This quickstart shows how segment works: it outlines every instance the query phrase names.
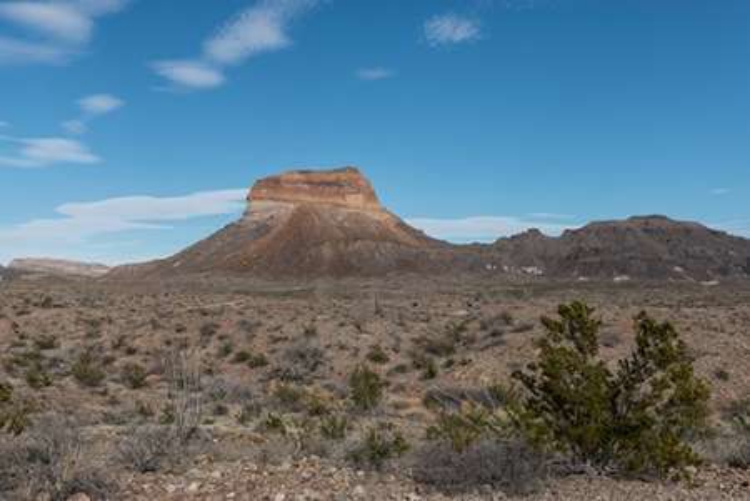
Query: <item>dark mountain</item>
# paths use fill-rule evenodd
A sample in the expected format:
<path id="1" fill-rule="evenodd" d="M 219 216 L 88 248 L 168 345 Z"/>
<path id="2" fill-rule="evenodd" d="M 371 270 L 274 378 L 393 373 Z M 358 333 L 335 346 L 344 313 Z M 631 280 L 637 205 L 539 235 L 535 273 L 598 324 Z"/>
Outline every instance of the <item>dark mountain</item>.
<path id="1" fill-rule="evenodd" d="M 566 231 L 560 238 L 547 237 L 534 231 L 495 242 L 493 248 L 503 262 L 516 268 L 539 267 L 545 275 L 571 278 L 575 277 L 602 278 L 630 277 L 635 278 L 708 280 L 732 277 L 746 277 L 750 275 L 750 241 L 724 232 L 711 229 L 697 223 L 675 221 L 663 216 L 648 216 L 619 221 L 596 222 L 579 229 Z"/>

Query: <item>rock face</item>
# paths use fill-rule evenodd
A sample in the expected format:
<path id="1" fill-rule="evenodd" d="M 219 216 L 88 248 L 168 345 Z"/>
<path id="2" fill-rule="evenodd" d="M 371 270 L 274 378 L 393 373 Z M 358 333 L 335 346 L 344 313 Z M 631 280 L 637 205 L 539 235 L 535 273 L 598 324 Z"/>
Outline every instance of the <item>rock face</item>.
<path id="1" fill-rule="evenodd" d="M 381 206 L 371 184 L 355 167 L 326 171 L 295 171 L 259 180 L 249 192 L 248 209 L 242 219 L 226 227 L 208 238 L 165 260 L 115 269 L 113 277 L 143 277 L 216 272 L 243 273 L 271 277 L 347 276 L 352 275 L 380 275 L 399 272 L 441 271 L 449 268 L 458 257 L 450 245 L 430 238 L 407 224 Z"/>
<path id="2" fill-rule="evenodd" d="M 9 264 L 8 269 L 18 272 L 48 275 L 69 276 L 78 276 L 94 278 L 103 276 L 109 272 L 110 268 L 104 265 L 91 263 L 85 263 L 65 260 L 49 259 L 16 259 Z"/>
<path id="3" fill-rule="evenodd" d="M 248 197 L 248 203 L 267 201 L 297 204 L 312 204 L 338 207 L 356 210 L 380 211 L 382 209 L 372 185 L 356 168 L 347 167 L 342 169 L 327 171 L 296 171 L 266 178 L 259 181 L 253 186 Z"/>
<path id="4" fill-rule="evenodd" d="M 517 267 L 539 266 L 546 275 L 573 278 L 631 278 L 709 280 L 721 278 L 750 276 L 750 241 L 696 223 L 676 221 L 663 216 L 645 216 L 619 221 L 594 222 L 580 229 L 567 231 L 559 238 L 546 237 L 535 231 L 498 241 L 494 246 L 503 261 Z"/>

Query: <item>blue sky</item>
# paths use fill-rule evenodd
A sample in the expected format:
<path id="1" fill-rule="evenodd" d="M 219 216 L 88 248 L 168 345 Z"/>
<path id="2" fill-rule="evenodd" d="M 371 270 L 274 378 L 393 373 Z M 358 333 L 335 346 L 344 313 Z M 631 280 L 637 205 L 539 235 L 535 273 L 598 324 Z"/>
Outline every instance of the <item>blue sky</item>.
<path id="1" fill-rule="evenodd" d="M 244 193 L 257 178 L 289 168 L 358 165 L 372 179 L 385 205 L 434 235 L 458 241 L 488 240 L 533 226 L 552 233 L 593 220 L 656 213 L 695 220 L 750 237 L 750 4 L 745 0 L 277 0 L 41 0 L 0 2 L 0 263 L 19 256 L 51 256 L 119 263 L 167 255 L 227 224 L 242 212 Z"/>

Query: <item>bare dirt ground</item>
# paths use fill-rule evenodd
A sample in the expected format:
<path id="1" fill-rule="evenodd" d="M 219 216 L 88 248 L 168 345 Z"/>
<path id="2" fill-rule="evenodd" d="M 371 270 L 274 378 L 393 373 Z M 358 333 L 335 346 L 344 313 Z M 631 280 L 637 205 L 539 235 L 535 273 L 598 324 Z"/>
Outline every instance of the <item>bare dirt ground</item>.
<path id="1" fill-rule="evenodd" d="M 708 286 L 680 283 L 487 283 L 469 279 L 403 279 L 274 284 L 248 280 L 205 279 L 157 284 L 131 284 L 47 279 L 0 281 L 0 380 L 13 386 L 15 398 L 34 403 L 31 430 L 17 438 L 3 435 L 0 442 L 11 449 L 44 433 L 36 417 L 53 429 L 76 430 L 76 469 L 85 464 L 104 480 L 100 489 L 110 499 L 389 500 L 508 499 L 520 494 L 531 500 L 750 499 L 750 473 L 742 467 L 748 439 L 735 430 L 734 419 L 744 419 L 743 401 L 750 396 L 750 284 Z M 676 483 L 615 479 L 576 469 L 531 465 L 508 480 L 477 474 L 507 460 L 507 451 L 490 450 L 463 471 L 432 469 L 441 449 L 426 439 L 426 431 L 435 419 L 434 399 L 445 405 L 498 383 L 510 383 L 510 373 L 534 360 L 534 339 L 541 334 L 540 315 L 554 315 L 558 304 L 580 298 L 595 307 L 604 324 L 602 339 L 605 357 L 614 362 L 633 347 L 632 319 L 641 310 L 674 323 L 694 354 L 697 373 L 711 383 L 715 436 L 696 445 L 708 460 L 690 482 Z M 348 380 L 353 371 L 364 363 L 387 383 L 382 401 L 366 411 L 353 407 Z M 16 476 L 8 499 L 29 499 L 31 488 Z M 198 430 L 189 436 L 159 434 L 164 428 L 177 429 L 193 418 Z M 374 461 L 367 440 L 374 429 L 385 442 Z M 76 491 L 97 495 L 83 480 L 57 496 L 63 500 Z M 467 482 L 447 481 L 454 476 Z"/>

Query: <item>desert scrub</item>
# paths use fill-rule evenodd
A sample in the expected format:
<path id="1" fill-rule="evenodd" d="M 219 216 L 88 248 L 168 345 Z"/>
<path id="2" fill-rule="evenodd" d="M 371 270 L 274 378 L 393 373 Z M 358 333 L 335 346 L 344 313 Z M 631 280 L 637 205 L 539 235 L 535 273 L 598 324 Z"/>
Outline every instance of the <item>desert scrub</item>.
<path id="1" fill-rule="evenodd" d="M 92 352 L 86 351 L 80 355 L 71 367 L 71 373 L 76 380 L 81 384 L 88 387 L 97 387 L 102 383 L 106 375 L 100 364 L 96 359 Z"/>
<path id="2" fill-rule="evenodd" d="M 135 363 L 127 363 L 122 366 L 121 373 L 121 377 L 126 386 L 132 389 L 139 389 L 146 386 L 147 372 L 142 365 Z"/>
<path id="3" fill-rule="evenodd" d="M 4 432 L 16 436 L 22 434 L 30 424 L 30 416 L 34 410 L 34 406 L 31 402 L 18 399 L 15 396 L 13 387 L 9 384 L 0 382 L 0 433 Z"/>
<path id="4" fill-rule="evenodd" d="M 179 451 L 171 437 L 169 427 L 149 425 L 130 429 L 118 444 L 117 449 L 117 455 L 120 463 L 128 469 L 140 473 L 158 472 L 166 462 L 177 457 Z"/>
<path id="5" fill-rule="evenodd" d="M 615 468 L 624 472 L 665 476 L 699 463 L 699 458 L 687 441 L 707 431 L 709 386 L 694 374 L 693 363 L 686 346 L 670 322 L 659 323 L 643 312 L 635 318 L 636 348 L 627 358 L 619 361 L 617 371 L 612 371 L 599 356 L 599 332 L 601 322 L 593 317 L 594 310 L 580 301 L 558 307 L 558 319 L 542 318 L 546 335 L 538 341 L 539 358 L 524 371 L 516 371 L 513 376 L 526 392 L 518 405 L 510 405 L 513 420 L 533 443 L 571 454 L 576 459 L 604 470 Z"/>
<path id="6" fill-rule="evenodd" d="M 232 358 L 232 363 L 237 364 L 244 364 L 249 362 L 252 358 L 252 354 L 245 350 L 241 350 L 236 352 Z"/>
<path id="7" fill-rule="evenodd" d="M 489 417 L 489 411 L 482 407 L 471 403 L 465 403 L 459 412 L 441 413 L 438 417 L 436 423 L 427 429 L 427 438 L 432 441 L 439 441 L 447 443 L 458 453 L 464 452 L 486 434 Z"/>
<path id="8" fill-rule="evenodd" d="M 265 355 L 261 353 L 262 354 L 254 354 L 247 360 L 247 364 L 249 368 L 254 369 L 265 367 L 269 365 L 269 361 Z"/>
<path id="9" fill-rule="evenodd" d="M 86 494 L 90 499 L 99 500 L 115 498 L 116 484 L 112 482 L 107 472 L 92 450 L 91 445 L 85 438 L 79 425 L 69 418 L 49 414 L 40 417 L 22 438 L 5 442 L 0 460 L 0 499 L 36 499 L 65 500 L 76 494 Z"/>
<path id="10" fill-rule="evenodd" d="M 429 442 L 416 451 L 412 463 L 412 475 L 417 482 L 437 487 L 450 492 L 460 492 L 471 491 L 484 486 L 491 486 L 509 496 L 525 496 L 535 492 L 544 485 L 549 476 L 550 462 L 547 457 L 518 437 L 509 437 L 504 439 L 483 438 L 466 449 L 459 452 L 450 444 L 442 442 Z"/>
<path id="11" fill-rule="evenodd" d="M 32 389 L 38 390 L 52 385 L 52 379 L 41 364 L 37 363 L 29 367 L 26 371 L 24 376 L 27 383 Z"/>
<path id="12" fill-rule="evenodd" d="M 368 411 L 377 407 L 382 399 L 385 384 L 379 375 L 364 365 L 360 365 L 352 373 L 349 378 L 350 399 L 356 408 L 363 411 Z"/>
<path id="13" fill-rule="evenodd" d="M 380 345 L 372 346 L 366 356 L 367 360 L 372 363 L 377 364 L 385 364 L 389 362 L 390 358 Z"/>
<path id="14" fill-rule="evenodd" d="M 347 416 L 328 415 L 330 416 L 323 417 L 320 423 L 320 435 L 329 440 L 345 440 L 349 426 L 349 420 Z"/>
<path id="15" fill-rule="evenodd" d="M 387 461 L 403 456 L 410 448 L 409 444 L 400 432 L 391 423 L 383 423 L 368 430 L 363 441 L 353 450 L 349 454 L 350 459 L 357 465 L 368 466 L 377 469 L 382 468 Z"/>
<path id="16" fill-rule="evenodd" d="M 41 351 L 52 350 L 58 347 L 58 343 L 57 339 L 54 335 L 48 334 L 43 334 L 34 339 L 34 345 L 37 350 Z"/>

